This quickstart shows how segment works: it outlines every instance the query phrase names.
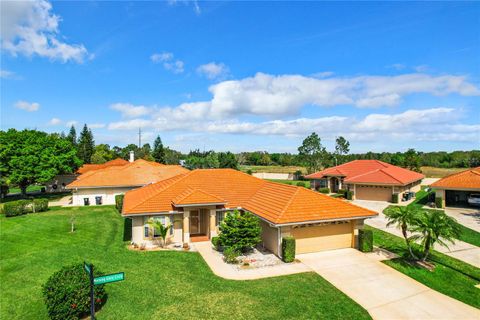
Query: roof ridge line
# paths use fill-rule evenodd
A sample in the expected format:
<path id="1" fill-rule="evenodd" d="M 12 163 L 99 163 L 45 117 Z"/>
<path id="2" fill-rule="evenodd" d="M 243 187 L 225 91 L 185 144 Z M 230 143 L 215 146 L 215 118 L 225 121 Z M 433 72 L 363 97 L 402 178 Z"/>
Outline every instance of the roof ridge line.
<path id="1" fill-rule="evenodd" d="M 383 170 L 386 168 L 383 169 L 380 169 L 380 171 L 381 171 L 392 178 L 400 183 L 402 183 L 402 184 L 404 183 L 393 176 L 389 173 Z"/>
<path id="2" fill-rule="evenodd" d="M 291 186 L 297 188 L 289 200 L 285 205 L 283 209 L 280 213 L 275 221 L 278 222 L 278 220 L 282 217 L 285 212 L 289 207 L 295 197 L 299 191 L 301 187 L 295 186 Z"/>

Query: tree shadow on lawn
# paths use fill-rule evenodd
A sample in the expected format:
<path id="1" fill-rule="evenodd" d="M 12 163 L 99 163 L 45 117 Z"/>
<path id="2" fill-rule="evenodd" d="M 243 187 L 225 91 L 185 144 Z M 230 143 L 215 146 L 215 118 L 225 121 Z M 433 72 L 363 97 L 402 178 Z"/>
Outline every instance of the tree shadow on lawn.
<path id="1" fill-rule="evenodd" d="M 124 218 L 124 224 L 123 237 L 123 241 L 131 241 L 132 237 L 132 219 L 128 218 Z"/>

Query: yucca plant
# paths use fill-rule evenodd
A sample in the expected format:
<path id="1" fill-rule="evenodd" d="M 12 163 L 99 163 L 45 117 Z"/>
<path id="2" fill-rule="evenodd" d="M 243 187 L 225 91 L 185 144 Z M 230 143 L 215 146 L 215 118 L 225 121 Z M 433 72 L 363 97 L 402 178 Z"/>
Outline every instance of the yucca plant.
<path id="1" fill-rule="evenodd" d="M 400 229 L 404 238 L 411 257 L 416 260 L 418 259 L 413 252 L 411 245 L 411 238 L 408 237 L 408 232 L 416 221 L 418 217 L 419 213 L 416 209 L 405 206 L 390 206 L 383 211 L 388 220 L 387 227 L 393 225 Z"/>
<path id="2" fill-rule="evenodd" d="M 155 233 L 156 229 L 159 233 L 162 240 L 162 242 L 161 246 L 165 248 L 167 234 L 169 230 L 172 226 L 170 225 L 164 226 L 162 222 L 159 220 L 155 220 L 157 219 L 150 218 L 148 222 L 148 224 L 152 230 L 152 237 Z"/>
<path id="3" fill-rule="evenodd" d="M 448 243 L 454 244 L 454 239 L 458 239 L 461 232 L 458 224 L 455 219 L 449 216 L 442 211 L 432 210 L 422 210 L 418 216 L 411 230 L 418 233 L 410 238 L 413 240 L 420 241 L 423 248 L 423 252 L 422 261 L 426 261 L 435 243 L 448 248 Z"/>

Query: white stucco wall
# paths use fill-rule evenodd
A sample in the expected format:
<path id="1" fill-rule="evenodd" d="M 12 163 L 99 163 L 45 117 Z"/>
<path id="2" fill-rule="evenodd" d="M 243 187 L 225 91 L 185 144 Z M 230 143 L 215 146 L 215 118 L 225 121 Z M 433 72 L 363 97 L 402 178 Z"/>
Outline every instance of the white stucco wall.
<path id="1" fill-rule="evenodd" d="M 149 238 L 144 238 L 144 227 L 150 216 L 139 216 L 137 217 L 130 217 L 132 220 L 132 242 L 138 245 L 144 244 L 147 246 L 159 245 L 161 243 L 157 240 L 153 240 Z M 165 215 L 167 224 L 173 224 L 173 235 L 168 234 L 167 239 L 167 243 L 182 243 L 183 234 L 182 225 L 183 214 L 175 214 L 173 215 Z M 156 218 L 161 215 L 155 215 Z"/>
<path id="2" fill-rule="evenodd" d="M 85 188 L 73 190 L 72 201 L 73 206 L 84 206 L 84 198 L 89 198 L 90 202 L 90 205 L 95 205 L 95 197 L 99 196 L 103 197 L 102 198 L 103 205 L 115 205 L 115 195 L 122 194 L 128 191 L 137 188 L 135 187 L 118 187 L 110 188 L 106 187 L 104 188 Z"/>

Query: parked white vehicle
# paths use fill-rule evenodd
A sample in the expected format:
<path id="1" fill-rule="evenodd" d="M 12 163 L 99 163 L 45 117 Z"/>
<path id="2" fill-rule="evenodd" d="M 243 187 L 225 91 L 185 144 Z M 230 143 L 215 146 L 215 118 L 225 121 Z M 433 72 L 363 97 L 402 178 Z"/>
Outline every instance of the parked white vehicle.
<path id="1" fill-rule="evenodd" d="M 467 200 L 470 205 L 480 206 L 480 194 L 470 194 Z"/>

